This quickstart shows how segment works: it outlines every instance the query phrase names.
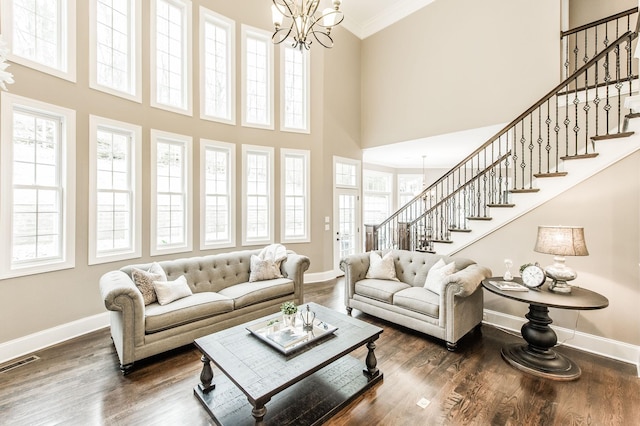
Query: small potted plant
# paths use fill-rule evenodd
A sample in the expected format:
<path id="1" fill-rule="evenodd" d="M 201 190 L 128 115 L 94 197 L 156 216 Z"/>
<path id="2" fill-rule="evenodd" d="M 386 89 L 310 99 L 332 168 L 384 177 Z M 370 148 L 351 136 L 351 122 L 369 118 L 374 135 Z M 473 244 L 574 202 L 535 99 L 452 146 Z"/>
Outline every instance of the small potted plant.
<path id="1" fill-rule="evenodd" d="M 295 321 L 296 315 L 298 308 L 293 301 L 287 301 L 282 304 L 280 308 L 283 315 L 284 322 L 285 326 L 290 326 L 288 325 L 295 326 Z"/>

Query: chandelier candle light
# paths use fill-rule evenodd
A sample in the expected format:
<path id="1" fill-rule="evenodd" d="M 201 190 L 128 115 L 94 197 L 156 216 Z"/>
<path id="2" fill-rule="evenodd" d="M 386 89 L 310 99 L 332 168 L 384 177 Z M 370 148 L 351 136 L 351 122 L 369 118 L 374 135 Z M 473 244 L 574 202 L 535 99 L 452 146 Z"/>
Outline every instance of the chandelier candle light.
<path id="1" fill-rule="evenodd" d="M 555 263 L 545 268 L 546 275 L 553 280 L 549 287 L 550 291 L 558 293 L 571 293 L 571 288 L 566 282 L 576 278 L 577 274 L 574 270 L 566 266 L 564 256 L 585 256 L 589 255 L 584 237 L 584 231 L 582 227 L 560 226 L 539 226 L 534 251 L 541 253 L 553 254 Z"/>
<path id="2" fill-rule="evenodd" d="M 332 0 L 333 8 L 329 7 L 324 9 L 319 14 L 318 9 L 322 0 L 272 0 L 272 16 L 275 29 L 272 39 L 274 44 L 280 44 L 291 36 L 293 40 L 292 47 L 304 48 L 308 50 L 312 44 L 311 35 L 325 48 L 332 48 L 333 40 L 330 35 L 331 29 L 343 22 L 344 16 L 340 10 L 341 0 Z M 283 22 L 286 17 L 290 22 L 283 26 Z"/>

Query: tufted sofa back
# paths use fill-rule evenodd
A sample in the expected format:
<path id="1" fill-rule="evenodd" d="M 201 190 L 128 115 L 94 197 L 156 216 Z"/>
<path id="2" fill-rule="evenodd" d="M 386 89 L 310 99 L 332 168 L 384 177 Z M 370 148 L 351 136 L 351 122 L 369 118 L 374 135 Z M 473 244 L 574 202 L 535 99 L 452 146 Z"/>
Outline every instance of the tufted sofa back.
<path id="1" fill-rule="evenodd" d="M 453 261 L 455 262 L 455 270 L 458 271 L 463 269 L 470 265 L 475 264 L 474 261 L 464 258 L 448 257 L 440 255 L 415 251 L 397 250 L 391 250 L 396 270 L 396 274 L 399 280 L 410 285 L 420 287 L 424 286 L 428 271 L 439 259 L 443 258 L 446 263 Z"/>
<path id="2" fill-rule="evenodd" d="M 172 281 L 184 274 L 190 287 L 194 293 L 211 291 L 216 292 L 231 286 L 249 281 L 250 269 L 250 259 L 252 254 L 257 255 L 261 250 L 245 250 L 204 256 L 162 261 L 158 262 L 167 274 L 167 280 Z M 131 277 L 132 267 L 148 270 L 152 264 L 131 265 L 120 269 Z"/>

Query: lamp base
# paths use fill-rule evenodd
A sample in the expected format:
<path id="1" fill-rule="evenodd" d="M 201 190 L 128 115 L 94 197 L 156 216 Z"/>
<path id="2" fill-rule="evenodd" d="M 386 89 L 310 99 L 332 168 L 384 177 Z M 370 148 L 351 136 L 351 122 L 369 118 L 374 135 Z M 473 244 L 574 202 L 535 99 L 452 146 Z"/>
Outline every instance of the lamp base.
<path id="1" fill-rule="evenodd" d="M 571 293 L 571 287 L 566 281 L 560 280 L 556 280 L 554 279 L 552 283 L 549 286 L 549 291 L 556 293 L 560 293 L 569 294 Z"/>

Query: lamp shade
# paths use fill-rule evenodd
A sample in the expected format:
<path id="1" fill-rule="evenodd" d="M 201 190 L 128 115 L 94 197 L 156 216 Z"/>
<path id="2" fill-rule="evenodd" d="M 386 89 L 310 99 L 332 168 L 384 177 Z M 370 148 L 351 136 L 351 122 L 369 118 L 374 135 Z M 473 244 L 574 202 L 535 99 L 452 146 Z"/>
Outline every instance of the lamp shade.
<path id="1" fill-rule="evenodd" d="M 541 253 L 552 254 L 558 256 L 585 256 L 589 255 L 584 237 L 584 231 L 582 227 L 564 226 L 538 226 L 538 233 L 534 251 Z"/>

